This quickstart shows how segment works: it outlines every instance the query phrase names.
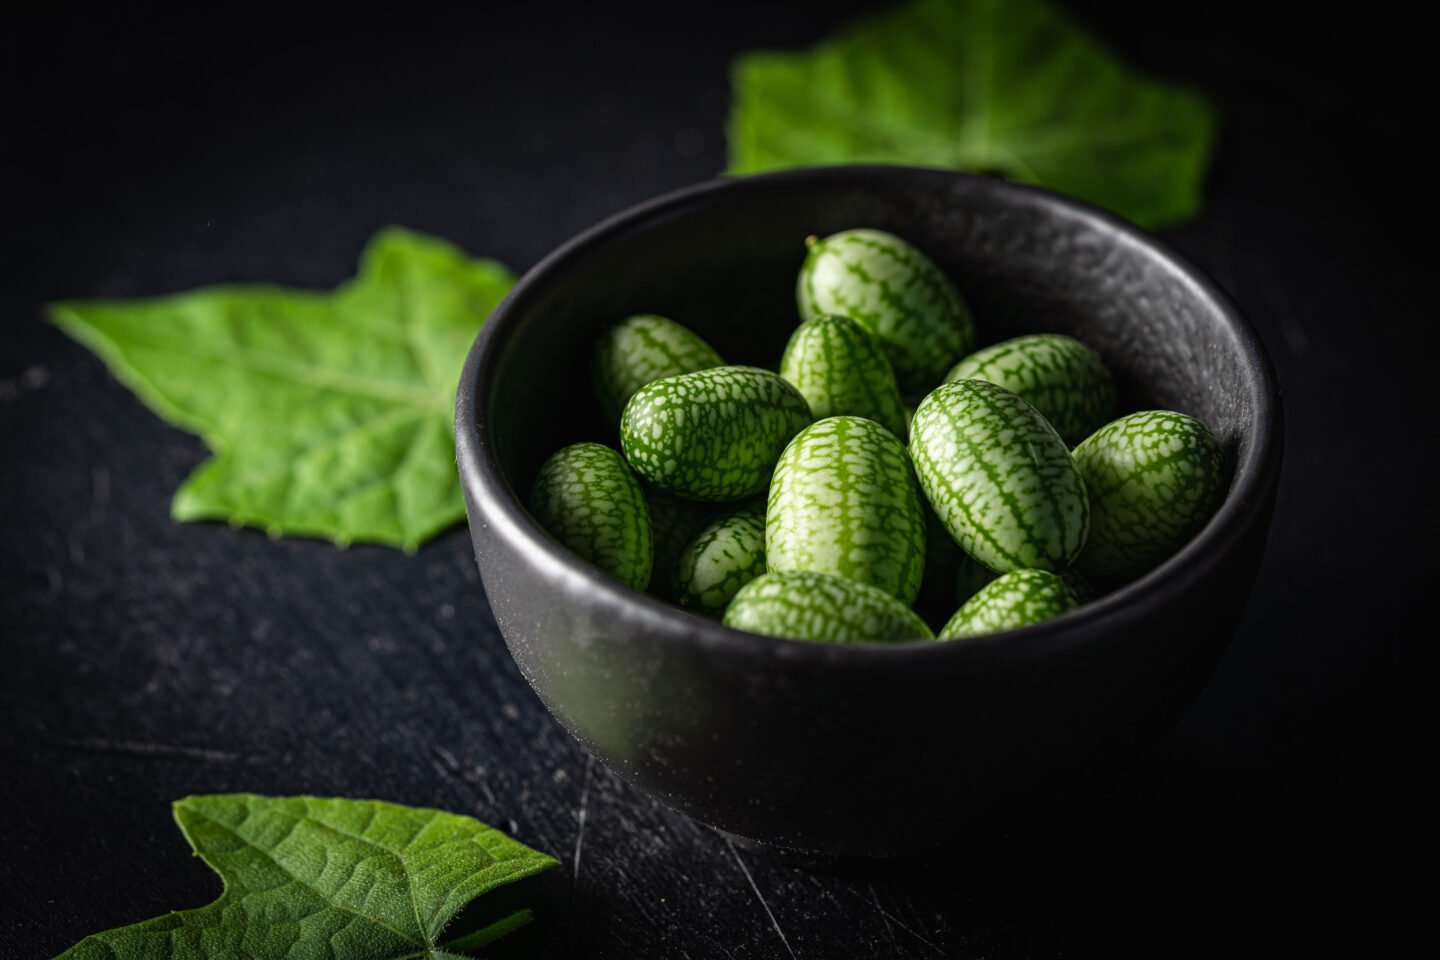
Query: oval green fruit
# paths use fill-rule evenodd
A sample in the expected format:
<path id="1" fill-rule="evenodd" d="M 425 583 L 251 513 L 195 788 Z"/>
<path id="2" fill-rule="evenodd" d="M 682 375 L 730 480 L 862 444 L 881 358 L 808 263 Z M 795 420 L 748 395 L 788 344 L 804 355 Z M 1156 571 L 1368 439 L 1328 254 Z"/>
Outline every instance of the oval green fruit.
<path id="1" fill-rule="evenodd" d="M 940 639 L 955 639 L 1001 632 L 1050 619 L 1075 607 L 1077 603 L 1070 590 L 1060 577 L 1048 571 L 1025 569 L 1006 573 L 984 587 L 963 604 L 938 635 Z"/>
<path id="2" fill-rule="evenodd" d="M 878 343 L 870 333 L 854 321 L 842 316 L 822 316 L 804 322 L 796 329 L 785 350 L 780 367 L 780 375 L 795 386 L 808 402 L 813 416 L 817 419 L 840 415 L 864 417 L 875 421 L 902 439 L 905 435 L 906 416 L 893 372 Z"/>
<path id="3" fill-rule="evenodd" d="M 878 230 L 855 229 L 812 241 L 797 284 L 797 299 L 802 320 L 837 314 L 851 318 L 875 336 L 888 358 L 902 392 L 908 394 L 925 392 L 939 382 L 946 370 L 974 347 L 974 329 L 969 310 L 952 284 L 929 258 L 901 238 Z"/>
<path id="4" fill-rule="evenodd" d="M 644 485 L 644 494 L 650 518 L 653 548 L 653 561 L 650 592 L 664 600 L 673 601 L 673 576 L 683 549 L 700 529 L 713 517 L 716 509 L 715 505 L 686 500 L 663 493 Z"/>
<path id="5" fill-rule="evenodd" d="M 925 519 L 906 449 L 894 435 L 871 419 L 844 416 L 817 421 L 797 434 L 780 457 L 773 476 L 766 515 L 766 546 L 768 569 L 773 572 L 813 572 L 834 575 L 879 588 L 908 605 L 914 601 L 920 586 L 925 560 Z"/>
<path id="6" fill-rule="evenodd" d="M 652 540 L 648 512 L 641 486 L 620 454 L 598 443 L 578 443 L 559 450 L 542 465 L 531 492 L 530 509 L 537 521 L 555 539 L 602 570 L 636 589 L 645 589 L 652 571 Z"/>
<path id="7" fill-rule="evenodd" d="M 1006 389 L 978 379 L 944 383 L 921 402 L 912 424 L 910 450 L 919 482 L 939 519 L 966 553 L 997 573 L 1026 568 L 1064 570 L 1082 549 L 1090 522 L 1086 490 L 1067 447 L 1051 425 L 1030 405 Z"/>
<path id="8" fill-rule="evenodd" d="M 1073 447 L 1115 416 L 1116 397 L 1113 378 L 1096 352 L 1076 339 L 1058 334 L 1040 334 L 1011 339 L 982 349 L 962 359 L 947 375 L 947 381 L 980 379 L 1002 386 L 1028 402 L 1048 420 L 1068 445 Z"/>
<path id="9" fill-rule="evenodd" d="M 881 642 L 933 639 L 933 632 L 911 609 L 890 595 L 871 586 L 824 574 L 806 573 L 768 573 L 749 582 L 736 595 L 724 614 L 724 623 L 733 628 L 771 636 L 810 641 L 842 643 Z"/>
<path id="10" fill-rule="evenodd" d="M 613 326 L 601 337 L 596 349 L 594 375 L 601 401 L 612 421 L 618 420 L 629 399 L 643 386 L 660 379 L 723 365 L 724 361 L 708 343 L 684 326 L 659 315 L 634 315 Z"/>
<path id="11" fill-rule="evenodd" d="M 1160 564 L 1201 529 L 1222 498 L 1222 450 L 1205 425 L 1191 416 L 1171 411 L 1146 411 L 1127 415 L 1101 428 L 1077 447 L 1073 456 L 1090 494 L 1092 517 L 1090 537 L 1075 566 L 1096 585 L 1114 585 L 1132 580 Z"/>
<path id="12" fill-rule="evenodd" d="M 694 500 L 715 502 L 742 499 L 765 490 L 777 459 L 790 439 L 811 421 L 808 405 L 798 390 L 775 374 L 755 367 L 724 366 L 663 379 L 640 388 L 627 404 L 621 422 L 622 448 L 633 469 L 661 491 Z"/>
<path id="13" fill-rule="evenodd" d="M 675 569 L 672 593 L 678 605 L 705 616 L 720 617 L 734 596 L 745 584 L 766 572 L 765 533 L 765 510 L 758 505 L 750 505 L 716 518 L 700 530 L 682 550 Z"/>

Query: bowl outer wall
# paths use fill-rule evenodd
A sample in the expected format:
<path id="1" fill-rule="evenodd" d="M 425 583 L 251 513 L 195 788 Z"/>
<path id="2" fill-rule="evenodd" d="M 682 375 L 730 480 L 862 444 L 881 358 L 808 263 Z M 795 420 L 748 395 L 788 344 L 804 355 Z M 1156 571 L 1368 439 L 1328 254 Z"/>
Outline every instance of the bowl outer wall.
<path id="1" fill-rule="evenodd" d="M 683 811 L 737 835 L 787 848 L 861 856 L 908 854 L 994 833 L 1102 779 L 1170 730 L 1209 676 L 1240 619 L 1263 553 L 1281 457 L 1280 401 L 1273 374 L 1258 339 L 1225 294 L 1163 245 L 1107 213 L 1041 190 L 965 174 L 894 167 L 841 167 L 794 171 L 704 184 L 634 207 L 581 234 L 529 271 L 487 322 L 467 360 L 457 396 L 457 453 L 477 559 L 496 620 L 522 673 L 557 719 L 615 772 Z M 1179 406 L 1210 405 L 1230 426 L 1224 440 L 1232 479 L 1226 500 L 1200 534 L 1166 563 L 1131 585 L 1055 620 L 968 643 L 830 647 L 731 631 L 625 587 L 551 541 L 525 511 L 506 472 L 526 481 L 504 436 L 529 433 L 523 411 L 497 394 L 501 360 L 542 312 L 572 309 L 583 324 L 584 305 L 554 292 L 568 283 L 635 287 L 622 262 L 594 266 L 614 248 L 646 241 L 676 247 L 673 235 L 693 221 L 713 234 L 695 239 L 693 255 L 711 272 L 717 236 L 738 224 L 726 212 L 737 206 L 745 218 L 787 217 L 812 209 L 827 229 L 909 223 L 918 243 L 958 277 L 962 291 L 1019 288 L 1024 309 L 1047 308 L 1070 333 L 1095 317 L 1062 317 L 1079 288 L 1102 323 L 1108 297 L 1120 297 L 1133 310 L 1200 318 L 1177 350 L 1163 337 L 1145 355 L 1164 354 L 1150 382 L 1127 385 L 1124 367 L 1132 353 L 1123 324 L 1106 360 L 1120 365 L 1122 393 Z M 989 211 L 967 239 L 995 265 L 1041 258 L 1022 282 L 999 283 L 961 258 L 947 263 L 944 239 L 972 209 Z M 1174 381 L 1222 360 L 1212 389 L 1201 379 L 1176 395 Z M 596 305 L 590 333 L 606 320 L 633 306 L 619 300 Z M 1048 260 L 1068 279 L 1047 290 Z M 1012 311 L 1002 295 L 990 306 L 998 318 Z M 789 329 L 759 331 L 782 342 Z"/>

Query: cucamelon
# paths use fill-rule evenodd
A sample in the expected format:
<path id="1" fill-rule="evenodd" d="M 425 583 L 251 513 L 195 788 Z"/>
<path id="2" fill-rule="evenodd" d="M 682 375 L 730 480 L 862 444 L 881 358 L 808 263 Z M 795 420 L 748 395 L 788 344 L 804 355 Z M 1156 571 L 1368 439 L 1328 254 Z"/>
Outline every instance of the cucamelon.
<path id="1" fill-rule="evenodd" d="M 962 605 L 939 633 L 941 640 L 971 637 L 1014 629 L 1054 617 L 1076 606 L 1076 601 L 1061 577 L 1047 571 L 1024 569 L 1006 573 L 984 587 Z"/>
<path id="2" fill-rule="evenodd" d="M 672 593 L 678 605 L 705 616 L 719 618 L 740 588 L 766 571 L 765 534 L 765 510 L 759 505 L 748 505 L 718 517 L 702 528 L 681 551 L 674 573 Z"/>
<path id="3" fill-rule="evenodd" d="M 725 612 L 725 625 L 755 633 L 800 640 L 842 643 L 879 642 L 932 639 L 933 632 L 911 609 L 887 593 L 867 585 L 824 574 L 803 572 L 799 573 L 768 573 L 749 582 L 738 592 Z"/>
<path id="4" fill-rule="evenodd" d="M 790 441 L 775 467 L 766 516 L 766 552 L 769 571 L 783 573 L 804 571 L 834 575 L 879 588 L 909 605 L 918 593 L 924 568 L 926 533 L 920 495 L 904 445 L 889 431 L 873 420 L 848 415 L 823 419 L 805 428 Z"/>
<path id="5" fill-rule="evenodd" d="M 1081 573 L 1099 586 L 1114 585 L 1134 579 L 1169 557 L 1204 525 L 1221 498 L 1222 451 L 1203 422 L 1181 413 L 1158 410 L 1134 413 L 1107 424 L 1077 447 L 1073 457 L 1089 492 L 1092 511 L 1090 536 L 1075 565 Z"/>
<path id="6" fill-rule="evenodd" d="M 644 485 L 644 495 L 650 518 L 653 548 L 653 563 L 650 592 L 664 600 L 673 600 L 672 587 L 681 552 L 698 531 L 712 519 L 717 509 L 716 505 L 686 500 L 666 494 Z"/>
<path id="7" fill-rule="evenodd" d="M 1096 352 L 1076 339 L 1058 334 L 1040 334 L 1015 338 L 982 349 L 962 359 L 947 375 L 946 380 L 980 379 L 1002 386 L 1024 399 L 1047 419 L 1069 446 L 1073 447 L 1114 416 L 1116 398 L 1113 378 Z"/>
<path id="8" fill-rule="evenodd" d="M 910 448 L 917 476 L 931 506 L 954 538 L 969 555 L 997 573 L 1026 568 L 1064 570 L 1081 550 L 1089 525 L 1089 508 L 1085 488 L 1066 445 L 1050 424 L 1030 405 L 1004 388 L 978 379 L 943 383 L 919 405 L 912 425 Z"/>
<path id="9" fill-rule="evenodd" d="M 952 284 L 931 260 L 907 242 L 891 234 L 871 229 L 854 229 L 807 241 L 810 247 L 797 284 L 797 299 L 802 321 L 825 315 L 844 315 L 864 327 L 877 338 L 889 360 L 903 394 L 919 394 L 931 389 L 951 366 L 974 347 L 975 333 L 969 310 Z"/>
<path id="10" fill-rule="evenodd" d="M 821 316 L 804 322 L 798 327 L 788 343 L 780 364 L 780 375 L 795 386 L 808 402 L 813 416 L 817 419 L 840 415 L 864 417 L 874 420 L 902 439 L 906 436 L 906 416 L 893 372 L 877 341 L 869 332 L 851 319 L 840 316 Z"/>
<path id="11" fill-rule="evenodd" d="M 550 457 L 542 466 L 531 491 L 530 510 L 538 522 L 555 539 L 602 570 L 636 589 L 645 589 L 652 572 L 652 540 L 648 512 L 641 486 L 620 454 L 605 445 L 587 442 L 567 446 Z"/>
<path id="12" fill-rule="evenodd" d="M 723 365 L 724 361 L 712 347 L 691 330 L 665 317 L 645 314 L 632 316 L 611 327 L 602 335 L 596 349 L 594 368 L 595 382 L 603 405 L 612 422 L 618 420 L 627 402 L 642 386 L 660 379 Z"/>
<path id="13" fill-rule="evenodd" d="M 639 389 L 627 404 L 621 422 L 621 445 L 632 469 L 660 490 L 696 501 L 725 501 L 742 499 L 765 490 L 777 459 L 790 439 L 811 421 L 808 404 L 795 388 L 775 374 L 755 367 L 725 366 L 658 380 Z"/>

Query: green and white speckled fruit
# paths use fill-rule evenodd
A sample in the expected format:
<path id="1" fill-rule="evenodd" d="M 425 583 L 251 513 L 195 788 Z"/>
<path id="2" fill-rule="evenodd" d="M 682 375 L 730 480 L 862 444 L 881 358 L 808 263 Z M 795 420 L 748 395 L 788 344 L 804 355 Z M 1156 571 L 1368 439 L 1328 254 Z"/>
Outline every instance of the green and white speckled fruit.
<path id="1" fill-rule="evenodd" d="M 755 367 L 725 366 L 662 379 L 639 389 L 626 406 L 621 423 L 622 448 L 633 469 L 661 491 L 694 500 L 717 502 L 742 499 L 765 490 L 777 459 L 790 439 L 812 421 L 807 402 L 795 388 L 775 374 Z"/>
<path id="2" fill-rule="evenodd" d="M 672 593 L 678 605 L 705 616 L 720 618 L 739 588 L 766 572 L 765 536 L 765 510 L 757 505 L 748 505 L 717 518 L 702 528 L 681 552 L 675 571 Z"/>
<path id="3" fill-rule="evenodd" d="M 953 537 L 969 555 L 997 573 L 1028 568 L 1062 570 L 1071 563 L 1084 545 L 1089 524 L 1089 508 L 1085 488 L 1066 445 L 1050 424 L 1030 405 L 1004 388 L 978 379 L 944 383 L 921 402 L 912 425 L 910 450 L 918 479 L 932 508 Z"/>
<path id="4" fill-rule="evenodd" d="M 537 521 L 554 538 L 602 570 L 637 589 L 645 589 L 652 571 L 652 543 L 649 516 L 641 486 L 619 453 L 598 443 L 578 443 L 559 450 L 542 465 L 531 492 L 530 509 Z"/>
<path id="5" fill-rule="evenodd" d="M 985 587 L 996 579 L 997 575 L 982 564 L 960 551 L 960 556 L 955 575 L 955 604 L 963 604 Z"/>
<path id="6" fill-rule="evenodd" d="M 1073 447 L 1114 416 L 1116 399 L 1113 378 L 1098 354 L 1080 341 L 1060 334 L 1040 334 L 1011 339 L 980 350 L 962 359 L 947 375 L 947 381 L 980 379 L 1002 386 L 1028 402 L 1048 420 L 1068 445 Z"/>
<path id="7" fill-rule="evenodd" d="M 799 573 L 768 573 L 751 581 L 737 593 L 724 614 L 725 625 L 754 633 L 800 640 L 838 643 L 887 642 L 933 639 L 932 630 L 908 607 L 885 592 L 866 585 L 823 574 L 803 572 Z"/>
<path id="8" fill-rule="evenodd" d="M 1147 411 L 1131 414 L 1104 426 L 1075 449 L 1074 458 L 1090 494 L 1092 516 L 1090 537 L 1075 566 L 1083 575 L 1098 585 L 1114 585 L 1137 578 L 1169 557 L 1204 525 L 1222 498 L 1222 455 L 1220 447 L 1203 423 L 1184 414 L 1167 411 Z"/>
<path id="9" fill-rule="evenodd" d="M 876 421 L 844 415 L 818 421 L 797 434 L 780 457 L 772 480 L 766 516 L 766 545 L 768 569 L 773 572 L 815 572 L 838 576 L 879 588 L 907 604 L 913 603 L 921 583 L 925 558 L 925 519 L 918 490 L 904 445 Z"/>
<path id="10" fill-rule="evenodd" d="M 893 369 L 902 393 L 923 393 L 939 383 L 946 370 L 974 347 L 975 333 L 969 310 L 952 284 L 932 261 L 904 240 L 879 230 L 857 229 L 837 233 L 820 240 L 812 240 L 797 285 L 797 299 L 802 321 L 825 315 L 843 315 L 857 322 L 878 339 Z"/>
<path id="11" fill-rule="evenodd" d="M 673 577 L 682 551 L 695 534 L 712 519 L 717 509 L 715 505 L 681 499 L 642 485 L 650 518 L 653 548 L 653 568 L 649 592 L 662 599 L 673 601 Z"/>
<path id="12" fill-rule="evenodd" d="M 802 323 L 791 337 L 781 361 L 780 375 L 795 386 L 806 399 L 816 420 L 841 415 L 863 417 L 876 421 L 901 439 L 905 437 L 906 417 L 894 375 L 877 341 L 869 332 L 849 318 L 838 316 L 823 316 Z"/>
<path id="13" fill-rule="evenodd" d="M 643 386 L 660 379 L 723 365 L 724 361 L 712 347 L 689 329 L 669 319 L 654 315 L 635 315 L 608 329 L 597 345 L 594 367 L 595 380 L 602 403 L 612 421 L 618 420 L 629 399 Z"/>
<path id="14" fill-rule="evenodd" d="M 1059 576 L 1047 571 L 1026 569 L 1009 572 L 997 578 L 965 602 L 939 633 L 940 639 L 955 639 L 1001 632 L 1044 621 L 1072 609 L 1077 603 L 1070 590 Z"/>

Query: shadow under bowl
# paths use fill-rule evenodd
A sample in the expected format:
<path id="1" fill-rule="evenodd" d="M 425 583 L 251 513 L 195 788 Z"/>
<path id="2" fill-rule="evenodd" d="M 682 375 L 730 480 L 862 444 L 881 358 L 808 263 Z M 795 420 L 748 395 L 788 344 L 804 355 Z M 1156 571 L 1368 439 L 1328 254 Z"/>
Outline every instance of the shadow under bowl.
<path id="1" fill-rule="evenodd" d="M 702 184 L 632 208 L 580 234 L 531 270 L 489 318 L 468 357 L 457 394 L 456 447 L 476 556 L 492 609 L 515 662 L 553 715 L 610 769 L 664 802 L 706 823 L 761 844 L 837 856 L 903 856 L 987 838 L 1098 783 L 1164 737 L 1197 695 L 1229 643 L 1253 586 L 1268 529 L 1281 458 L 1280 399 L 1264 348 L 1229 299 L 1197 271 L 1145 233 L 1088 205 L 1002 180 L 927 169 L 858 166 L 809 169 Z M 890 230 L 924 250 L 950 276 L 971 306 L 984 344 L 1029 332 L 1067 332 L 1098 350 L 1118 379 L 1122 410 L 1169 408 L 1201 418 L 1225 448 L 1229 492 L 1210 522 L 1187 546 L 1144 578 L 1058 619 L 970 642 L 834 647 L 732 631 L 626 587 L 547 537 L 522 502 L 544 458 L 581 439 L 619 445 L 595 398 L 589 360 L 603 329 L 630 313 L 660 313 L 693 328 L 731 362 L 774 367 L 797 321 L 793 291 L 808 237 L 856 227 Z"/>

